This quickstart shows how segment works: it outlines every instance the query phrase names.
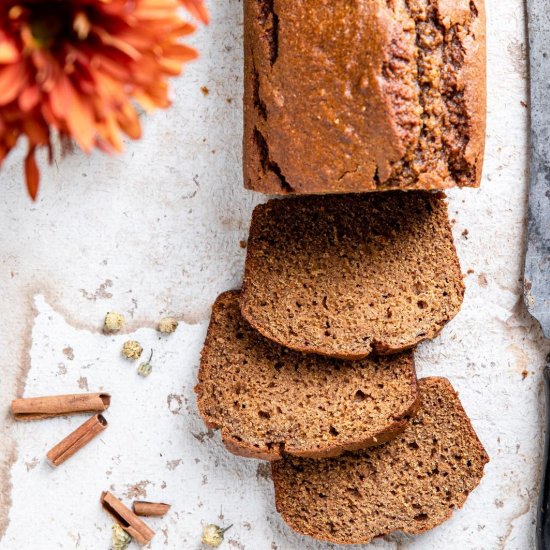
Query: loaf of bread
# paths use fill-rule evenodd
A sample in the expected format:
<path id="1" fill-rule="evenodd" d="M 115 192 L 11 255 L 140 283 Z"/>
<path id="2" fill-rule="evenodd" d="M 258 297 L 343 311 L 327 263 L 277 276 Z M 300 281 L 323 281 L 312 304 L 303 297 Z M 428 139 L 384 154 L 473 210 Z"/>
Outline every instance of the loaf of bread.
<path id="1" fill-rule="evenodd" d="M 418 393 L 412 351 L 390 357 L 366 359 L 361 361 L 345 361 L 291 351 L 264 338 L 242 318 L 239 308 L 239 292 L 231 291 L 219 296 L 213 308 L 211 320 L 202 354 L 196 390 L 199 411 L 208 426 L 222 431 L 222 439 L 230 451 L 239 455 L 276 461 L 284 454 L 316 458 L 336 456 L 347 450 L 356 450 L 383 443 L 401 433 L 408 423 L 406 418 L 418 409 Z"/>
<path id="2" fill-rule="evenodd" d="M 247 188 L 269 194 L 297 194 L 378 191 L 392 189 L 443 189 L 455 186 L 478 186 L 481 176 L 485 129 L 485 23 L 484 0 L 370 0 L 358 2 L 315 0 L 244 0 L 245 74 L 244 114 L 244 181 Z"/>
<path id="3" fill-rule="evenodd" d="M 489 458 L 477 437 L 449 381 L 441 378 L 429 378 L 418 381 L 422 404 L 419 412 L 402 434 L 384 445 L 356 453 L 321 461 L 288 457 L 272 464 L 272 469 L 277 509 L 287 523 L 296 531 L 315 538 L 339 544 L 366 544 L 374 538 L 395 531 L 417 534 L 433 528 L 448 519 L 456 508 L 462 506 L 470 492 L 479 484 Z"/>
<path id="4" fill-rule="evenodd" d="M 248 245 L 240 310 L 249 323 L 266 337 L 282 345 L 296 350 L 346 359 L 359 359 L 372 353 L 389 354 L 410 348 L 422 340 L 435 337 L 446 323 L 459 311 L 463 299 L 464 289 L 460 267 L 453 242 L 446 202 L 441 194 L 398 191 L 357 195 L 303 196 L 271 201 L 254 209 Z"/>

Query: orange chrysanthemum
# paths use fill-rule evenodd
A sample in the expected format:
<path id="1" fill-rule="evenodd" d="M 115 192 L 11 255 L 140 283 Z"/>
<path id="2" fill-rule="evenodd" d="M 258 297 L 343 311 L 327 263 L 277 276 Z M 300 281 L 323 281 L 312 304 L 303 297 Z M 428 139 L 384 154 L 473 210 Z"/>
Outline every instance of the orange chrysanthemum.
<path id="1" fill-rule="evenodd" d="M 66 142 L 71 137 L 86 153 L 97 147 L 106 151 L 120 151 L 122 147 L 121 133 L 137 140 L 142 133 L 135 106 L 136 101 L 146 110 L 169 107 L 167 78 L 180 74 L 185 63 L 197 57 L 195 50 L 180 42 L 181 38 L 193 32 L 195 27 L 181 18 L 179 11 L 181 5 L 204 23 L 208 23 L 208 15 L 202 0 L 0 0 L 0 164 L 22 136 L 27 137 L 29 148 L 25 163 L 25 175 L 30 196 L 35 198 L 39 183 L 39 173 L 35 158 L 36 148 L 47 147 L 51 151 L 51 136 L 54 131 Z"/>

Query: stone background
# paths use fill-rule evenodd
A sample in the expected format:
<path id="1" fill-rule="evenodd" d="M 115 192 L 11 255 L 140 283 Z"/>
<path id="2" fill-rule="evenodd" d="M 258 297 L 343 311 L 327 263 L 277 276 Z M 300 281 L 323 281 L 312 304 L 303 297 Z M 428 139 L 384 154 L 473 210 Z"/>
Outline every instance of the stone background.
<path id="1" fill-rule="evenodd" d="M 147 118 L 142 142 L 127 144 L 126 154 L 117 158 L 76 154 L 46 169 L 38 202 L 31 204 L 21 183 L 21 149 L 1 170 L 0 225 L 1 292 L 0 371 L 0 549 L 109 549 L 111 522 L 97 504 L 101 490 L 109 489 L 125 499 L 142 497 L 174 504 L 167 518 L 150 521 L 158 533 L 150 548 L 198 549 L 202 523 L 234 524 L 224 546 L 240 550 L 322 550 L 333 547 L 292 534 L 275 512 L 269 470 L 263 463 L 236 458 L 223 451 L 218 435 L 207 432 L 198 418 L 193 393 L 199 354 L 209 315 L 209 307 L 219 292 L 240 285 L 249 216 L 254 205 L 264 199 L 241 189 L 242 2 L 231 0 L 211 4 L 213 23 L 194 38 L 202 56 L 175 85 L 174 108 Z M 533 549 L 533 529 L 540 461 L 543 404 L 540 372 L 549 346 L 522 306 L 521 286 L 526 206 L 527 98 L 524 6 L 520 0 L 488 0 L 489 96 L 488 138 L 484 180 L 481 189 L 450 192 L 450 210 L 467 288 L 463 310 L 436 341 L 421 345 L 417 354 L 420 375 L 447 375 L 461 394 L 462 401 L 492 459 L 482 483 L 450 521 L 434 531 L 415 538 L 398 535 L 371 544 L 378 549 Z M 109 429 L 83 452 L 54 472 L 44 462 L 45 451 L 82 421 L 81 417 L 14 425 L 7 411 L 14 396 L 74 392 L 108 390 L 113 394 Z M 129 334 L 155 350 L 153 375 L 144 381 L 119 355 L 120 344 Z M 100 330 L 104 313 L 110 309 L 122 310 L 130 321 L 126 335 L 104 336 Z M 183 321 L 174 336 L 158 338 L 154 325 L 163 314 L 174 314 Z"/>

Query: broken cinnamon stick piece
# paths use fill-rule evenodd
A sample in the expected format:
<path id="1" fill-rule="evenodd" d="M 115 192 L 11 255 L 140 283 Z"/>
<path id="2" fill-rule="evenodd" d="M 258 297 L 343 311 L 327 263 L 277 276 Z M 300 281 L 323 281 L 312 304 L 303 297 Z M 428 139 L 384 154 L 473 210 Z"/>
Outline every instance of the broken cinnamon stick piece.
<path id="1" fill-rule="evenodd" d="M 98 414 L 88 420 L 51 449 L 47 454 L 47 458 L 52 465 L 56 467 L 64 462 L 108 427 L 108 423 L 102 415 Z"/>
<path id="2" fill-rule="evenodd" d="M 79 413 L 100 412 L 104 411 L 110 406 L 111 396 L 106 393 L 92 393 L 90 394 L 76 394 L 14 399 L 11 405 L 12 411 L 16 419 L 24 421 L 35 420 L 64 415 Z"/>
<path id="3" fill-rule="evenodd" d="M 100 497 L 100 501 L 104 509 L 122 528 L 126 532 L 137 542 L 142 545 L 148 544 L 156 533 L 151 529 L 135 514 L 130 510 L 118 499 L 111 492 L 103 492 Z"/>
<path id="4" fill-rule="evenodd" d="M 139 516 L 150 517 L 162 517 L 168 512 L 171 507 L 171 505 L 164 503 L 157 503 L 145 501 L 134 501 L 133 506 L 133 510 L 135 514 Z"/>

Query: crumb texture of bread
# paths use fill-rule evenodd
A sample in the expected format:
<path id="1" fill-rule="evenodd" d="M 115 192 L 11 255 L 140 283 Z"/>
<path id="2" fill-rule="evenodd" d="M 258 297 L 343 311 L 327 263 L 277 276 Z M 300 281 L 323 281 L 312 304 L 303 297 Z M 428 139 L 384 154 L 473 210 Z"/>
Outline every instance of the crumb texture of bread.
<path id="1" fill-rule="evenodd" d="M 250 324 L 268 338 L 291 349 L 346 359 L 359 359 L 373 352 L 385 355 L 408 349 L 422 340 L 435 337 L 446 323 L 457 314 L 463 301 L 464 285 L 448 218 L 447 205 L 443 195 L 427 192 L 396 192 L 359 195 L 305 196 L 271 201 L 254 209 L 248 246 L 240 311 Z"/>
<path id="2" fill-rule="evenodd" d="M 239 291 L 229 291 L 219 296 L 214 306 L 201 361 L 196 389 L 199 412 L 209 427 L 221 429 L 224 442 L 231 451 L 244 456 L 275 460 L 286 454 L 316 458 L 336 456 L 347 450 L 356 450 L 383 443 L 401 433 L 408 423 L 407 416 L 418 409 L 418 393 L 412 352 L 358 361 L 345 361 L 291 351 L 264 338 L 243 319 L 239 307 Z"/>
<path id="3" fill-rule="evenodd" d="M 376 191 L 394 189 L 444 189 L 456 186 L 479 186 L 485 139 L 486 79 L 485 11 L 484 0 L 371 0 L 364 2 L 329 2 L 325 0 L 244 0 L 245 71 L 243 160 L 245 188 L 271 194 L 307 194 Z"/>
<path id="4" fill-rule="evenodd" d="M 433 528 L 449 519 L 455 509 L 463 505 L 471 491 L 478 486 L 489 458 L 473 429 L 450 382 L 442 378 L 428 378 L 418 381 L 422 404 L 419 412 L 402 434 L 384 445 L 359 452 L 321 461 L 290 457 L 272 464 L 272 471 L 277 509 L 284 519 L 294 530 L 318 539 L 340 544 L 366 544 L 376 537 L 400 530 L 408 534 L 418 534 Z"/>

